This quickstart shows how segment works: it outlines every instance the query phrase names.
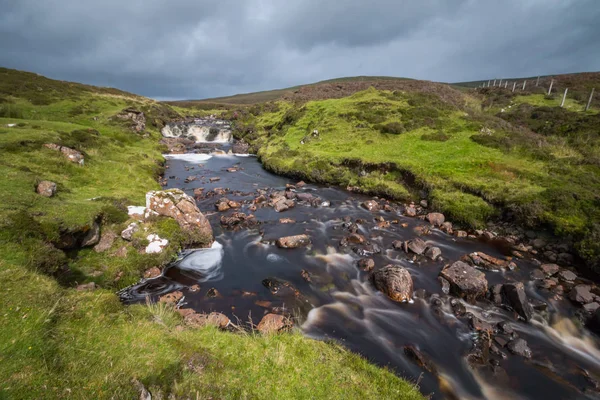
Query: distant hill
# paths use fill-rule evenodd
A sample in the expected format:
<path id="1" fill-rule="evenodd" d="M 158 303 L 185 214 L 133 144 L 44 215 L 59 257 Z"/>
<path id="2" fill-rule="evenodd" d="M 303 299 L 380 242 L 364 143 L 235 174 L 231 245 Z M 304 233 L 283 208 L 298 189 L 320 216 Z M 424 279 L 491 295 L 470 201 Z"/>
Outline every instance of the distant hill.
<path id="1" fill-rule="evenodd" d="M 337 83 L 354 83 L 377 82 L 375 83 L 405 81 L 412 79 L 406 78 L 382 76 L 357 76 L 355 77 L 345 77 L 326 80 L 304 85 L 300 85 L 286 88 L 250 93 L 239 94 L 230 96 L 193 100 L 170 101 L 165 103 L 180 106 L 200 106 L 198 105 L 212 106 L 222 104 L 234 104 L 238 105 L 253 104 L 276 100 L 292 96 L 295 92 L 304 87 L 336 84 Z"/>

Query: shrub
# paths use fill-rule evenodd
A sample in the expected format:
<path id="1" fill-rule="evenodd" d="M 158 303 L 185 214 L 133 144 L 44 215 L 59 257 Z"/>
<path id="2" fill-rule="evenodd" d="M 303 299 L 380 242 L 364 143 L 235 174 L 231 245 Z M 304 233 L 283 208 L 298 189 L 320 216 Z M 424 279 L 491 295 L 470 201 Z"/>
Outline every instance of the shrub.
<path id="1" fill-rule="evenodd" d="M 401 122 L 392 122 L 382 125 L 379 126 L 379 129 L 382 133 L 395 134 L 395 135 L 404 133 L 406 130 L 404 126 Z"/>
<path id="2" fill-rule="evenodd" d="M 421 137 L 422 140 L 429 141 L 435 141 L 444 142 L 450 139 L 450 137 L 443 132 L 442 131 L 438 131 L 436 132 L 423 134 Z"/>

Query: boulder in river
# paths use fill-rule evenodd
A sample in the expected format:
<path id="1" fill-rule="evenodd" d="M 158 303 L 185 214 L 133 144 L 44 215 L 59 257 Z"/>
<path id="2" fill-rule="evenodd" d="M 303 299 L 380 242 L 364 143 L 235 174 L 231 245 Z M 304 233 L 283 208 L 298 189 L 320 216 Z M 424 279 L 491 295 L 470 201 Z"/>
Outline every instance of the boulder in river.
<path id="1" fill-rule="evenodd" d="M 277 246 L 281 248 L 291 249 L 296 248 L 303 247 L 309 245 L 311 241 L 309 236 L 305 234 L 300 234 L 302 235 L 297 235 L 284 237 L 280 238 L 276 241 Z"/>
<path id="2" fill-rule="evenodd" d="M 461 261 L 458 261 L 443 269 L 439 274 L 450 283 L 450 292 L 457 296 L 466 298 L 469 301 L 473 301 L 480 297 L 484 297 L 487 291 L 488 283 L 484 273 Z"/>
<path id="3" fill-rule="evenodd" d="M 530 320 L 532 316 L 532 308 L 528 301 L 524 286 L 522 282 L 511 282 L 503 285 L 502 288 L 502 293 L 507 305 L 511 307 L 520 317 L 526 321 Z"/>
<path id="4" fill-rule="evenodd" d="M 288 329 L 293 325 L 290 319 L 282 315 L 277 314 L 269 313 L 262 318 L 257 327 L 258 331 L 263 334 L 272 334 L 280 332 Z"/>
<path id="5" fill-rule="evenodd" d="M 507 347 L 511 353 L 522 356 L 526 358 L 531 358 L 532 354 L 531 355 L 531 350 L 528 346 L 527 342 L 523 338 L 518 338 L 510 341 L 507 345 Z"/>
<path id="6" fill-rule="evenodd" d="M 377 289 L 385 294 L 394 301 L 399 302 L 409 301 L 412 297 L 413 289 L 413 283 L 411 275 L 405 268 L 395 265 L 390 264 L 372 273 L 371 278 L 374 285 Z"/>
<path id="7" fill-rule="evenodd" d="M 364 208 L 370 211 L 379 211 L 380 208 L 378 203 L 374 200 L 367 200 L 361 204 L 363 208 Z"/>
<path id="8" fill-rule="evenodd" d="M 46 180 L 39 182 L 36 188 L 36 192 L 40 195 L 46 197 L 52 197 L 56 192 L 57 187 L 56 183 L 49 181 L 44 181 Z"/>
<path id="9" fill-rule="evenodd" d="M 425 256 L 432 260 L 436 260 L 437 258 L 441 256 L 441 249 L 438 247 L 430 247 L 426 250 L 425 255 Z"/>
<path id="10" fill-rule="evenodd" d="M 426 242 L 419 238 L 415 238 L 407 242 L 407 248 L 412 252 L 418 255 L 420 255 L 424 253 L 427 247 L 427 246 Z"/>
<path id="11" fill-rule="evenodd" d="M 580 304 L 585 304 L 593 302 L 596 297 L 590 292 L 591 286 L 587 285 L 577 285 L 570 291 L 569 295 L 569 299 L 574 302 Z"/>
<path id="12" fill-rule="evenodd" d="M 540 266 L 540 270 L 547 276 L 545 277 L 550 277 L 554 275 L 559 272 L 560 268 L 557 264 L 544 264 Z"/>
<path id="13" fill-rule="evenodd" d="M 441 226 L 445 221 L 445 217 L 442 213 L 431 213 L 427 214 L 427 219 L 432 225 L 437 226 Z"/>
<path id="14" fill-rule="evenodd" d="M 209 222 L 197 207 L 194 199 L 179 189 L 170 189 L 162 191 L 151 191 L 146 194 L 146 208 L 150 214 L 166 216 L 175 219 L 182 229 L 190 235 L 190 244 L 208 247 L 213 243 L 213 233 Z"/>

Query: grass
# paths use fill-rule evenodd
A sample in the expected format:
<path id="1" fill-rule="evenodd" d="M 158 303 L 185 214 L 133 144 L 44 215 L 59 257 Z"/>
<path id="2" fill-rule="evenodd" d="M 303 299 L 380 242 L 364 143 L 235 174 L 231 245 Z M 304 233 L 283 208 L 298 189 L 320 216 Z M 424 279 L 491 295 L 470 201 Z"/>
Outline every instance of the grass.
<path id="1" fill-rule="evenodd" d="M 314 181 L 342 185 L 359 186 L 365 193 L 382 194 L 404 200 L 418 200 L 419 189 L 427 191 L 433 207 L 445 213 L 454 221 L 474 227 L 482 226 L 491 218 L 510 212 L 523 224 L 533 227 L 550 226 L 558 236 L 574 238 L 581 243 L 598 229 L 600 218 L 598 195 L 600 191 L 600 165 L 596 162 L 600 140 L 591 127 L 595 126 L 595 112 L 585 113 L 562 109 L 550 114 L 562 116 L 550 131 L 545 132 L 532 125 L 532 116 L 516 116 L 513 124 L 506 123 L 524 104 L 536 111 L 548 109 L 556 100 L 545 100 L 541 95 L 519 96 L 510 111 L 495 115 L 493 107 L 481 112 L 481 101 L 468 94 L 463 94 L 463 106 L 445 102 L 435 95 L 404 91 L 379 91 L 372 88 L 345 98 L 311 101 L 304 103 L 279 102 L 275 111 L 254 115 L 247 113 L 237 124 L 235 132 L 260 148 L 258 153 L 266 167 L 280 173 Z M 579 253 L 595 265 L 600 261 L 597 250 Z M 318 138 L 310 135 L 316 128 L 319 133 Z"/>
<path id="2" fill-rule="evenodd" d="M 136 382 L 141 382 L 157 398 L 356 398 L 422 398 L 417 389 L 388 370 L 377 367 L 337 345 L 308 339 L 297 333 L 268 336 L 223 332 L 213 328 L 181 329 L 182 319 L 174 310 L 162 304 L 123 306 L 114 292 L 138 280 L 146 268 L 167 264 L 188 240 L 175 221 L 158 217 L 145 222 L 130 243 L 117 237 L 129 222 L 125 206 L 144 204 L 145 192 L 159 188 L 157 177 L 162 171 L 162 148 L 158 144 L 160 126 L 184 111 L 116 90 L 49 80 L 34 74 L 0 68 L 0 305 L 0 398 L 20 399 L 39 398 L 134 398 L 140 394 Z M 61 251 L 57 248 L 66 236 L 87 230 L 96 221 L 100 221 L 103 236 L 112 231 L 117 238 L 106 252 L 97 252 L 90 248 Z M 145 133 L 134 133 L 127 124 L 113 116 L 128 106 L 144 111 L 148 125 Z M 161 255 L 139 254 L 148 233 L 157 233 L 171 242 Z M 75 148 L 86 155 L 83 167 L 69 162 L 59 153 L 41 146 L 50 142 Z M 40 179 L 57 182 L 58 192 L 53 198 L 42 197 L 33 192 Z M 75 290 L 75 285 L 94 281 L 100 288 L 89 292 Z"/>

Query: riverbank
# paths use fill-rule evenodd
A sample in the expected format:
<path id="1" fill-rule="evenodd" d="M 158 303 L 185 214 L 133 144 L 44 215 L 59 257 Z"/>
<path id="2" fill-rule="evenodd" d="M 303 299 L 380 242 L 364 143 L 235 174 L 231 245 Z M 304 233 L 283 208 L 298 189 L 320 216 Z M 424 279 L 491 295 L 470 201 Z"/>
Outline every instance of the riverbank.
<path id="1" fill-rule="evenodd" d="M 446 87 L 442 95 L 431 91 L 428 84 L 420 91 L 417 85 L 410 91 L 380 91 L 371 89 L 338 99 L 291 101 L 260 104 L 228 113 L 237 120 L 234 134 L 254 147 L 265 167 L 277 173 L 317 182 L 351 187 L 362 192 L 406 201 L 427 199 L 433 208 L 444 213 L 453 221 L 467 227 L 480 229 L 490 223 L 509 222 L 511 227 L 522 226 L 518 234 L 524 236 L 529 231 L 542 232 L 543 239 L 567 246 L 570 252 L 584 261 L 578 261 L 597 271 L 600 253 L 597 238 L 600 233 L 600 208 L 597 203 L 600 186 L 600 168 L 594 155 L 600 139 L 587 128 L 580 132 L 564 133 L 563 125 L 575 120 L 582 129 L 597 120 L 598 113 L 548 108 L 552 100 L 539 104 L 539 95 L 534 94 L 506 99 L 501 117 L 493 115 L 501 109 L 492 108 L 481 110 L 488 94 L 468 94 Z M 545 118 L 552 121 L 552 128 L 541 131 L 535 123 L 536 112 L 545 112 Z M 550 247 L 541 249 L 551 261 L 558 261 L 557 249 Z M 534 105 L 523 114 L 530 98 Z"/>
<path id="2" fill-rule="evenodd" d="M 415 386 L 334 344 L 311 340 L 297 333 L 268 336 L 222 332 L 213 327 L 181 330 L 182 318 L 171 306 L 160 304 L 123 306 L 114 292 L 139 280 L 147 269 L 168 264 L 188 240 L 174 220 L 152 219 L 144 223 L 150 232 L 170 242 L 159 254 L 147 252 L 148 238 L 126 241 L 119 235 L 131 222 L 126 206 L 144 206 L 146 192 L 160 188 L 158 181 L 165 169 L 159 130 L 165 122 L 180 116 L 173 108 L 121 91 L 50 80 L 34 74 L 0 68 L 0 285 L 2 292 L 0 299 L 0 398 L 132 398 L 140 395 L 143 386 L 156 397 L 279 398 L 306 397 L 349 398 L 422 398 Z"/>

